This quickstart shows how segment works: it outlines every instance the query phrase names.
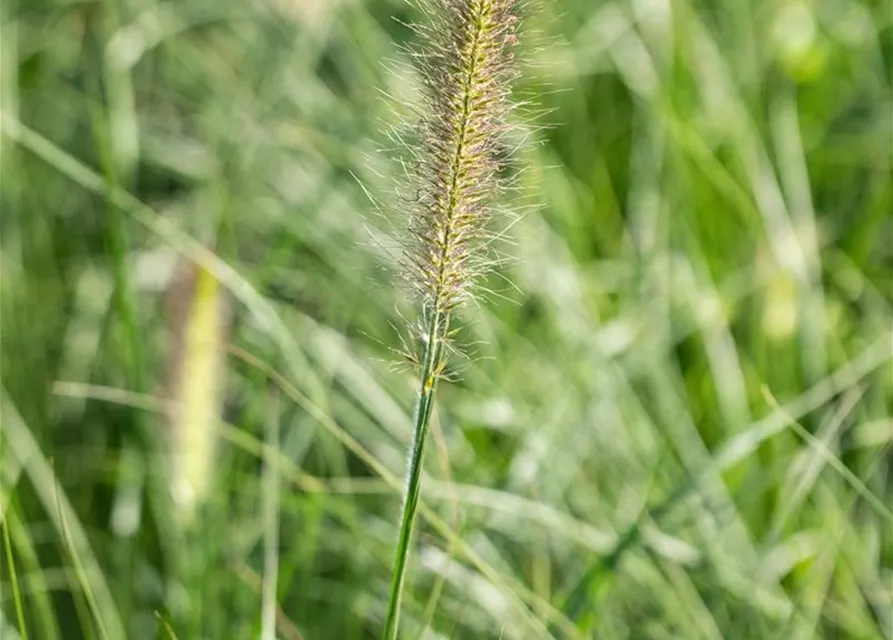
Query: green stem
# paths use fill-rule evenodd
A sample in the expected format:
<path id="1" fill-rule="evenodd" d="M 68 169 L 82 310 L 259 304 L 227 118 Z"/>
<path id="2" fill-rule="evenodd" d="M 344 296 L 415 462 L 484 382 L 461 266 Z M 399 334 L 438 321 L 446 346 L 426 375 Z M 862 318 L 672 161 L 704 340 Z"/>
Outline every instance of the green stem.
<path id="1" fill-rule="evenodd" d="M 9 530 L 9 524 L 12 505 L 9 503 L 4 504 L 0 501 L 0 528 L 2 531 L 4 550 L 7 557 L 12 593 L 19 629 L 19 634 L 22 640 L 28 640 L 28 635 L 25 621 L 24 608 L 15 565 L 13 557 L 13 553 Z"/>
<path id="2" fill-rule="evenodd" d="M 402 511 L 400 530 L 393 568 L 386 623 L 383 636 L 384 640 L 395 640 L 398 634 L 400 605 L 411 536 L 418 502 L 424 448 L 432 410 L 443 349 L 443 339 L 449 319 L 441 313 L 433 313 L 427 331 L 420 385 L 416 409 L 405 492 Z"/>

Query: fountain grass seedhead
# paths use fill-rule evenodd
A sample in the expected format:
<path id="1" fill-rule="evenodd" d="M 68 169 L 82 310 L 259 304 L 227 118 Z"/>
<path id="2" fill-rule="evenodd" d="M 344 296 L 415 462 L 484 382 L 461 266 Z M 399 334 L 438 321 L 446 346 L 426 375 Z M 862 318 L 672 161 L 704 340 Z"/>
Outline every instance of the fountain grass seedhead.
<path id="1" fill-rule="evenodd" d="M 437 382 L 443 375 L 450 350 L 450 322 L 453 311 L 471 296 L 475 282 L 490 266 L 490 245 L 494 238 L 489 221 L 505 185 L 501 173 L 512 106 L 511 85 L 517 74 L 513 51 L 518 41 L 519 0 L 422 0 L 419 4 L 428 20 L 415 28 L 420 44 L 412 54 L 422 79 L 422 101 L 417 144 L 411 148 L 410 177 L 414 195 L 409 201 L 409 237 L 403 257 L 406 280 L 419 303 L 418 356 L 409 355 L 419 368 L 420 380 L 395 560 L 383 637 L 392 640 L 398 636 L 400 605 L 415 514 L 418 504 L 424 447 L 433 407 Z"/>
<path id="2" fill-rule="evenodd" d="M 410 203 L 409 239 L 402 259 L 406 280 L 420 304 L 422 348 L 427 339 L 447 341 L 450 312 L 472 295 L 475 282 L 492 264 L 490 245 L 495 236 L 489 223 L 505 185 L 502 173 L 509 123 L 512 83 L 517 74 L 513 51 L 518 41 L 519 4 L 518 0 L 423 0 L 418 3 L 427 21 L 414 27 L 420 44 L 411 52 L 422 81 L 422 100 L 417 143 L 411 150 L 410 179 L 415 190 Z M 434 321 L 440 329 L 434 336 L 424 329 Z"/>
<path id="3" fill-rule="evenodd" d="M 220 416 L 224 400 L 225 370 L 224 350 L 230 316 L 229 302 L 220 284 L 210 272 L 185 261 L 176 271 L 168 292 L 168 303 L 173 342 L 168 383 L 170 436 L 170 489 L 180 522 L 186 526 L 192 521 L 196 510 L 209 495 L 216 475 L 214 464 Z"/>

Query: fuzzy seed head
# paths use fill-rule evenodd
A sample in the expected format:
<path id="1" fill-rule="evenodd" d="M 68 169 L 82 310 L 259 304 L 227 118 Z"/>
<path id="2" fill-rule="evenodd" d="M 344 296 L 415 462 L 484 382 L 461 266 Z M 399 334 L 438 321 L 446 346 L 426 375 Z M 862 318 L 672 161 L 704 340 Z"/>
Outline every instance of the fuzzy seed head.
<path id="1" fill-rule="evenodd" d="M 404 257 L 407 279 L 421 301 L 424 317 L 447 316 L 470 295 L 475 278 L 487 269 L 490 234 L 487 225 L 501 192 L 500 161 L 511 108 L 510 91 L 516 72 L 513 56 L 519 23 L 518 0 L 422 0 L 430 19 L 416 30 L 423 45 L 413 54 L 423 80 L 423 98 L 418 147 L 413 150 L 412 176 L 417 190 L 410 211 L 411 240 Z"/>

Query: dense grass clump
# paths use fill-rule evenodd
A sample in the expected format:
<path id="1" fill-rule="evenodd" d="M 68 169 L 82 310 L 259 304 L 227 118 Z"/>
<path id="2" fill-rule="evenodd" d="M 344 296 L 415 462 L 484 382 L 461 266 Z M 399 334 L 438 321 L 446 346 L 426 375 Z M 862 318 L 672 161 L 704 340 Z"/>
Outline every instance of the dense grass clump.
<path id="1" fill-rule="evenodd" d="M 98 2 L 10 0 L 0 7 L 0 639 L 378 638 L 386 630 L 406 454 L 416 423 L 414 398 L 432 373 L 455 371 L 451 344 L 471 357 L 454 382 L 437 386 L 437 411 L 432 413 L 400 608 L 401 638 L 893 638 L 893 466 L 893 248 L 893 81 L 893 24 L 887 2 L 544 1 L 521 23 L 498 19 L 485 58 L 468 74 L 468 40 L 483 16 L 461 8 L 511 8 L 509 2 L 438 0 L 439 23 L 414 4 L 389 0 Z M 517 122 L 506 86 L 550 114 L 536 146 L 501 128 Z M 396 110 L 413 127 L 402 161 L 378 152 Z M 521 75 L 503 53 L 521 32 L 543 42 Z M 509 224 L 503 216 L 506 175 L 537 205 Z M 412 371 L 395 369 L 390 335 L 409 324 Z M 363 224 L 398 180 L 401 192 L 381 211 L 401 234 Z M 484 83 L 470 96 L 464 136 L 456 110 L 468 81 Z"/>

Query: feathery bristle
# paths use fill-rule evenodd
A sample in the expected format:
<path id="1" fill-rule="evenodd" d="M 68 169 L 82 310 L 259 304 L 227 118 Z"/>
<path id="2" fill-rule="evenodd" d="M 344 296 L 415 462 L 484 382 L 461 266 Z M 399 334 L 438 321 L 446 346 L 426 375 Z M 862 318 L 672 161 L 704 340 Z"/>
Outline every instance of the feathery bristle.
<path id="1" fill-rule="evenodd" d="M 424 115 L 420 124 L 420 142 L 413 171 L 418 191 L 413 202 L 410 225 L 412 241 L 405 257 L 408 281 L 420 297 L 424 316 L 447 315 L 470 294 L 474 279 L 484 271 L 487 263 L 488 219 L 501 190 L 499 154 L 508 125 L 511 84 L 516 74 L 512 58 L 518 30 L 517 0 L 425 0 L 430 19 L 426 26 L 417 28 L 424 48 L 415 55 L 424 84 Z"/>

